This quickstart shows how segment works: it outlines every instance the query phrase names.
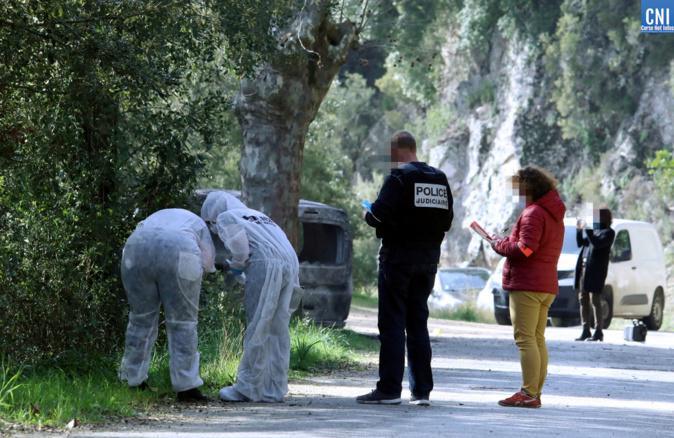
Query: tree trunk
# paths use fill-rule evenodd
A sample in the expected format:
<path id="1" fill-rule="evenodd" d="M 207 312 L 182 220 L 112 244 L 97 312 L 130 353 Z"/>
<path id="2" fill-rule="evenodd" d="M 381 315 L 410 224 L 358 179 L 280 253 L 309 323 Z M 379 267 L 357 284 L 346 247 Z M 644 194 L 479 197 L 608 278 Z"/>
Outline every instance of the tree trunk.
<path id="1" fill-rule="evenodd" d="M 292 24 L 279 35 L 279 52 L 272 61 L 260 67 L 253 78 L 241 80 L 241 89 L 235 101 L 235 108 L 243 134 L 243 151 L 240 165 L 243 185 L 243 199 L 250 207 L 264 212 L 283 228 L 292 244 L 298 249 L 298 207 L 305 136 L 335 76 L 346 59 L 349 49 L 353 47 L 357 37 L 356 26 L 349 21 L 335 23 L 332 19 L 329 0 L 308 0 Z"/>

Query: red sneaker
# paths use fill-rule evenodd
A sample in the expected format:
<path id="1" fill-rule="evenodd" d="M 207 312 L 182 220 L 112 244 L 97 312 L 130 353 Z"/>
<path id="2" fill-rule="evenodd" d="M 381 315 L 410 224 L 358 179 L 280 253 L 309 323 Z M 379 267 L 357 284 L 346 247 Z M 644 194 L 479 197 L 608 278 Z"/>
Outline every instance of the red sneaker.
<path id="1" fill-rule="evenodd" d="M 522 391 L 516 393 L 510 397 L 498 402 L 499 406 L 510 407 L 537 408 L 541 408 L 541 402 L 539 398 L 532 397 Z"/>

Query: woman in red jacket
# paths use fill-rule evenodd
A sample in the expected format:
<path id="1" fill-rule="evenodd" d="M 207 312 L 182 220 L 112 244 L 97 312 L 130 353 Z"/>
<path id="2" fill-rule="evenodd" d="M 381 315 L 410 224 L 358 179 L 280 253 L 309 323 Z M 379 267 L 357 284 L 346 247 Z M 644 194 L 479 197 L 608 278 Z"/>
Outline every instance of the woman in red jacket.
<path id="1" fill-rule="evenodd" d="M 513 187 L 526 202 L 526 206 L 520 215 L 510 237 L 493 239 L 492 248 L 506 259 L 503 271 L 503 288 L 509 292 L 511 318 L 513 323 L 515 341 L 519 349 L 523 380 L 522 389 L 510 397 L 498 402 L 502 406 L 537 408 L 541 406 L 540 394 L 547 374 L 548 356 L 544 334 L 547 323 L 548 311 L 558 292 L 557 264 L 563 244 L 565 206 L 556 189 L 557 182 L 553 176 L 543 169 L 528 166 L 518 171 L 512 179 Z"/>

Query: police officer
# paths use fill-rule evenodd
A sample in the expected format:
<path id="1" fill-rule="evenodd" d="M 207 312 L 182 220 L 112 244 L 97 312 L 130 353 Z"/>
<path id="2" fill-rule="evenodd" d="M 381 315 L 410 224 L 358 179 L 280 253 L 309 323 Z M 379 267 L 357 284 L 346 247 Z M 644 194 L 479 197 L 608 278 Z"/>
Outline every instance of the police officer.
<path id="1" fill-rule="evenodd" d="M 410 404 L 430 406 L 429 396 L 433 386 L 431 366 L 431 348 L 427 325 L 429 315 L 427 301 L 433 286 L 440 255 L 440 246 L 445 234 L 450 228 L 453 217 L 453 200 L 445 173 L 417 160 L 416 141 L 410 133 L 402 131 L 394 135 L 391 140 L 392 172 L 386 179 L 377 199 L 369 208 L 365 216 L 366 222 L 376 229 L 376 234 L 382 241 L 379 257 L 378 294 L 379 300 L 378 325 L 380 336 L 379 381 L 375 389 L 367 394 L 357 397 L 357 402 L 364 404 L 400 404 L 405 360 L 405 343 L 407 343 L 410 388 L 412 393 Z"/>

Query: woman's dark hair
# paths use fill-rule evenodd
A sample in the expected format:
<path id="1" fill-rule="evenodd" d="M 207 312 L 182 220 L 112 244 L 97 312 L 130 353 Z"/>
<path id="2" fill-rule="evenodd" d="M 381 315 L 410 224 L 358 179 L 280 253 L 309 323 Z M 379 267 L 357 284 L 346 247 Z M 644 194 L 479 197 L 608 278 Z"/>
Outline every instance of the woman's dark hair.
<path id="1" fill-rule="evenodd" d="M 612 212 L 607 208 L 600 208 L 599 211 L 599 223 L 604 227 L 609 228 L 612 223 L 613 218 L 612 217 Z"/>
<path id="2" fill-rule="evenodd" d="M 520 193 L 522 193 L 533 201 L 538 200 L 550 191 L 557 188 L 558 182 L 554 176 L 545 169 L 534 166 L 527 166 L 517 171 L 519 172 L 513 177 L 513 182 L 519 186 Z"/>

